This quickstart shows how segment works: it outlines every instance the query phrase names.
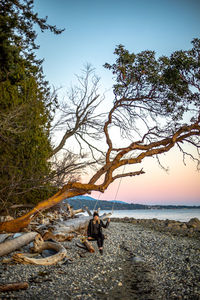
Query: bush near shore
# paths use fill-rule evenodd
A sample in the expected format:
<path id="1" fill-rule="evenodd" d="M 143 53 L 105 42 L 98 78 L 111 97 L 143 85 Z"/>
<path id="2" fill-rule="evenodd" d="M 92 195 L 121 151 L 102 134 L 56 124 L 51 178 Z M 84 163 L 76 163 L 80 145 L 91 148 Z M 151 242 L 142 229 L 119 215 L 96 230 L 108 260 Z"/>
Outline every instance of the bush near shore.
<path id="1" fill-rule="evenodd" d="M 160 220 L 156 218 L 150 219 L 138 219 L 125 217 L 123 218 L 111 218 L 112 223 L 113 222 L 117 222 L 130 223 L 139 225 L 155 230 L 162 232 L 167 232 L 173 235 L 178 235 L 182 236 L 195 237 L 200 238 L 200 220 L 197 218 L 193 218 L 188 221 L 189 222 L 184 222 L 165 219 L 167 220 Z"/>

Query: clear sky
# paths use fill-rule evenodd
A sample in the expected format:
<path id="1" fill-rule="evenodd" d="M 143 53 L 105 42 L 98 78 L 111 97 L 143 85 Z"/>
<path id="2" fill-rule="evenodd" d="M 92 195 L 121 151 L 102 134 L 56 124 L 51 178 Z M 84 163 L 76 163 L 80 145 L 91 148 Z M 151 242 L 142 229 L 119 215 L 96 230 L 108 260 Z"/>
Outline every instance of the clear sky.
<path id="1" fill-rule="evenodd" d="M 74 80 L 74 74 L 79 74 L 85 63 L 90 63 L 96 68 L 96 72 L 101 78 L 102 90 L 110 89 L 113 83 L 111 73 L 102 67 L 105 62 L 114 63 L 113 51 L 116 45 L 122 44 L 130 51 L 137 52 L 148 49 L 156 51 L 157 55 L 167 55 L 176 50 L 191 48 L 191 40 L 196 37 L 200 38 L 200 0 L 194 0 L 97 0 L 35 0 L 35 8 L 41 17 L 48 16 L 48 22 L 66 30 L 62 35 L 56 36 L 50 33 L 38 34 L 38 43 L 40 47 L 38 56 L 45 59 L 43 66 L 45 74 L 51 85 L 62 87 L 65 91 Z M 176 149 L 164 157 L 165 165 L 171 167 L 168 174 L 158 167 L 154 159 L 150 159 L 146 162 L 144 167 L 146 174 L 138 177 L 123 179 L 116 199 L 129 202 L 151 204 L 177 204 L 200 205 L 200 174 L 196 172 L 194 163 L 188 160 L 187 166 L 183 166 L 182 159 Z M 115 199 L 118 181 L 110 186 L 107 192 L 101 195 L 100 199 Z M 91 196 L 98 197 L 94 192 Z"/>

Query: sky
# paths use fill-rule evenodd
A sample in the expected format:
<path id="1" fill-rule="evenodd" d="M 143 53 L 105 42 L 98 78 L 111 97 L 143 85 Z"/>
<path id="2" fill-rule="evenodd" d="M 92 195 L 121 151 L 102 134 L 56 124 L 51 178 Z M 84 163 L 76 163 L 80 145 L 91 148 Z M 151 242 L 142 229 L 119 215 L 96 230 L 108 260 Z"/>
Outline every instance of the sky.
<path id="1" fill-rule="evenodd" d="M 85 64 L 90 63 L 95 67 L 97 73 L 101 78 L 101 89 L 111 91 L 113 83 L 112 74 L 107 70 L 103 68 L 104 62 L 113 63 L 115 58 L 113 53 L 116 46 L 122 44 L 131 52 L 137 53 L 144 50 L 154 50 L 157 56 L 164 55 L 169 55 L 174 51 L 182 49 L 186 50 L 191 48 L 191 40 L 196 37 L 200 38 L 200 0 L 195 0 L 103 0 L 35 0 L 35 8 L 40 17 L 47 16 L 49 23 L 65 30 L 61 35 L 57 36 L 50 33 L 38 33 L 37 43 L 41 46 L 37 53 L 39 58 L 44 58 L 43 68 L 47 79 L 51 85 L 60 89 L 60 98 L 75 80 L 75 74 L 80 74 Z M 92 196 L 104 200 L 120 200 L 133 203 L 149 204 L 200 205 L 200 173 L 196 172 L 196 164 L 187 158 L 187 166 L 185 166 L 177 149 L 173 149 L 170 153 L 164 156 L 163 161 L 165 165 L 170 168 L 167 173 L 162 170 L 153 158 L 149 158 L 144 165 L 145 174 L 132 178 L 122 178 L 118 194 L 119 180 L 112 184 L 104 194 L 92 193 Z M 112 98 L 112 94 L 108 92 L 107 97 Z"/>

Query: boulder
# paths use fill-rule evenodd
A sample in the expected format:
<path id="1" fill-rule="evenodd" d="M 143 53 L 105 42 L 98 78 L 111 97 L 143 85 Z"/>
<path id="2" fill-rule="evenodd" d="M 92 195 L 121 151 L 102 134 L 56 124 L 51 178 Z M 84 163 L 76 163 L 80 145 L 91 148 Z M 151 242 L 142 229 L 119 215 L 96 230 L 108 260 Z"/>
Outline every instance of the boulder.
<path id="1" fill-rule="evenodd" d="M 190 219 L 190 221 L 188 223 L 189 226 L 187 227 L 189 227 L 192 228 L 190 227 L 200 229 L 200 220 L 197 218 L 194 218 Z"/>

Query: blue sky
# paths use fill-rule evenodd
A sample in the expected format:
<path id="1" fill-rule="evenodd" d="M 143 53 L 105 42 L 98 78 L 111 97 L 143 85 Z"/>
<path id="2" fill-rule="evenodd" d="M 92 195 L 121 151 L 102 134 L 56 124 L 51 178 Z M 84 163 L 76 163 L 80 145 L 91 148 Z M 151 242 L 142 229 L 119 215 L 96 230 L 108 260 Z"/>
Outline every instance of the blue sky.
<path id="1" fill-rule="evenodd" d="M 74 73 L 78 73 L 85 63 L 90 63 L 97 69 L 97 73 L 101 76 L 103 81 L 108 87 L 112 85 L 109 79 L 111 76 L 108 71 L 103 69 L 102 65 L 106 62 L 112 62 L 114 59 L 113 52 L 116 45 L 123 44 L 130 51 L 137 52 L 148 49 L 155 50 L 158 55 L 169 55 L 172 51 L 189 48 L 192 38 L 200 36 L 200 0 L 138 0 L 126 0 L 122 1 L 116 0 L 103 0 L 99 1 L 95 0 L 35 0 L 35 7 L 42 17 L 48 15 L 48 20 L 51 24 L 55 24 L 61 28 L 66 28 L 65 32 L 59 36 L 54 36 L 51 33 L 39 34 L 38 41 L 40 45 L 39 56 L 45 58 L 44 68 L 47 78 L 53 84 L 57 86 L 63 85 L 64 86 L 68 85 L 71 80 Z"/>
<path id="2" fill-rule="evenodd" d="M 109 71 L 103 68 L 104 62 L 113 63 L 115 58 L 113 54 L 116 45 L 122 44 L 131 52 L 139 52 L 146 49 L 155 50 L 158 56 L 163 55 L 170 55 L 174 50 L 187 49 L 191 47 L 191 40 L 196 37 L 200 38 L 200 0 L 142 0 L 138 1 L 134 0 L 125 0 L 121 1 L 115 0 L 92 0 L 35 0 L 35 9 L 41 17 L 48 16 L 48 22 L 53 25 L 55 24 L 60 28 L 66 28 L 63 34 L 56 36 L 50 33 L 46 33 L 42 34 L 38 32 L 38 37 L 37 41 L 40 46 L 37 57 L 45 59 L 43 66 L 45 74 L 51 85 L 58 87 L 62 86 L 65 91 L 73 81 L 74 74 L 79 74 L 85 63 L 91 63 L 96 69 L 96 73 L 101 77 L 102 89 L 107 89 L 111 88 L 113 83 L 112 76 Z M 195 167 L 193 163 L 184 169 L 180 168 L 180 175 L 177 174 L 177 166 L 172 169 L 170 175 L 163 175 L 163 171 L 156 169 L 155 176 L 161 177 L 164 183 L 163 192 L 171 190 L 174 192 L 166 197 L 162 197 L 162 202 L 177 204 L 200 204 L 200 175 L 194 171 Z M 143 203 L 158 203 L 161 198 L 156 193 L 156 186 L 152 176 L 152 170 L 150 167 L 150 177 L 145 177 L 144 181 L 149 188 L 155 185 L 155 189 L 153 191 L 150 199 L 147 194 L 136 193 L 125 195 L 122 191 L 117 200 L 124 200 Z M 102 196 L 105 199 L 112 199 L 116 184 L 113 185 L 106 194 Z M 132 181 L 123 181 L 124 190 L 127 185 L 132 186 L 133 190 L 137 188 Z M 175 189 L 174 182 L 178 176 L 182 178 L 179 182 L 179 188 Z M 136 178 L 137 186 L 142 186 L 143 179 Z M 180 186 L 184 186 L 184 198 L 183 191 Z M 178 164 L 182 165 L 181 158 Z M 192 186 L 187 183 L 192 181 Z M 177 152 L 173 152 L 174 158 Z"/>

